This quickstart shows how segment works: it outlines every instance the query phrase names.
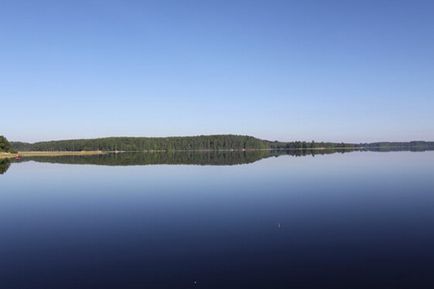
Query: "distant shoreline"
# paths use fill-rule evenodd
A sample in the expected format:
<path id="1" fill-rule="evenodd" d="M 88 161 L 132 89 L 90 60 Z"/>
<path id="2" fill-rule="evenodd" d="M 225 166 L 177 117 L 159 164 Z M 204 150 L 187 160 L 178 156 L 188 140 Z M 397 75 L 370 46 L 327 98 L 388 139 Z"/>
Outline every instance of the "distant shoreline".
<path id="1" fill-rule="evenodd" d="M 285 149 L 243 149 L 239 150 L 235 149 L 228 149 L 206 150 L 205 149 L 199 150 L 155 150 L 133 151 L 71 151 L 20 151 L 16 153 L 12 153 L 0 152 L 0 159 L 8 159 L 20 157 L 44 157 L 67 156 L 87 156 L 108 154 L 125 153 L 158 153 L 165 152 L 169 153 L 174 152 L 246 152 L 261 151 L 265 151 L 294 150 L 292 151 L 301 150 L 337 150 L 335 149 L 344 150 L 355 150 L 354 148 L 348 147 L 343 147 L 329 148 L 323 147 L 325 148 L 309 148 L 301 149 L 303 148 Z"/>
<path id="2" fill-rule="evenodd" d="M 187 152 L 243 152 L 266 151 L 322 151 L 326 150 L 349 151 L 381 151 L 382 147 L 380 146 L 364 146 L 354 147 L 348 146 L 350 147 L 324 147 L 302 148 L 265 148 L 233 149 L 199 149 L 181 150 L 183 149 L 175 150 L 145 150 L 137 151 L 139 150 L 129 151 L 90 150 L 76 151 L 19 151 L 15 153 L 5 152 L 0 152 L 0 159 L 13 159 L 19 157 L 40 157 L 75 156 L 88 156 L 123 153 L 159 153 L 166 152 L 164 153 Z M 387 151 L 392 151 L 395 149 L 411 150 L 411 149 L 398 146 L 391 146 L 384 150 Z M 432 148 L 427 150 L 433 150 Z"/>
<path id="3" fill-rule="evenodd" d="M 68 156 L 88 156 L 109 154 L 126 153 L 160 153 L 189 152 L 243 152 L 266 151 L 313 151 L 336 150 L 345 150 L 362 151 L 368 149 L 361 147 L 357 148 L 351 147 L 319 147 L 315 148 L 279 148 L 275 149 L 271 148 L 265 149 L 225 149 L 207 150 L 203 149 L 199 150 L 155 150 L 133 151 L 66 151 L 20 151 L 16 153 L 12 153 L 0 152 L 0 159 L 11 159 L 19 157 L 45 157 Z"/>
<path id="4" fill-rule="evenodd" d="M 224 134 L 222 135 L 208 135 L 173 137 L 113 137 L 89 139 L 76 139 L 49 141 L 32 143 L 16 142 L 10 142 L 10 146 L 12 150 L 20 152 L 49 152 L 44 155 L 52 154 L 51 152 L 85 152 L 89 151 L 94 152 L 121 152 L 125 151 L 134 152 L 194 151 L 224 151 L 293 150 L 325 150 L 329 149 L 344 150 L 365 150 L 363 149 L 386 150 L 406 149 L 413 150 L 434 150 L 434 142 L 421 141 L 401 142 L 350 143 L 339 142 L 293 141 L 285 142 L 265 140 L 246 135 L 238 135 Z"/>
<path id="5" fill-rule="evenodd" d="M 43 157 L 52 156 L 79 156 L 96 155 L 100 155 L 105 154 L 111 152 L 95 151 L 19 151 L 21 152 L 13 153 L 8 153 L 0 152 L 0 159 L 14 158 L 21 157 L 35 157 L 39 156 Z"/>

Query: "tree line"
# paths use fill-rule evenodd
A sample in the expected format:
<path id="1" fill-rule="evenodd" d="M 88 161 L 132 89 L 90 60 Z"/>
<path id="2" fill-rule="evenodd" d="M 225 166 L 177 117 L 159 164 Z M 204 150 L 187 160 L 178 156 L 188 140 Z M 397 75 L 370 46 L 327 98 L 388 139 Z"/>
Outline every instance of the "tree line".
<path id="1" fill-rule="evenodd" d="M 13 145 L 16 150 L 23 151 L 91 151 L 95 150 L 108 151 L 161 151 L 216 150 L 250 150 L 267 149 L 269 145 L 264 141 L 250 136 L 228 135 L 212 135 L 208 136 L 180 137 L 115 137 L 92 139 L 88 139 L 66 140 L 31 143 L 14 142 Z"/>
<path id="2" fill-rule="evenodd" d="M 416 151 L 427 150 L 434 150 L 434 142 L 417 141 L 409 142 L 387 142 L 365 143 L 358 144 L 352 143 L 316 142 L 297 141 L 285 142 L 263 140 L 251 136 L 237 135 L 203 135 L 199 136 L 177 137 L 114 137 L 91 139 L 83 139 L 50 141 L 33 143 L 15 142 L 9 143 L 4 137 L 0 138 L 0 150 L 6 151 L 10 150 L 23 151 L 117 151 L 135 151 L 139 152 L 144 151 L 194 151 L 205 150 L 209 151 L 242 150 L 321 150 L 328 149 L 351 150 L 376 150 L 380 151 L 395 150 L 412 150 Z"/>

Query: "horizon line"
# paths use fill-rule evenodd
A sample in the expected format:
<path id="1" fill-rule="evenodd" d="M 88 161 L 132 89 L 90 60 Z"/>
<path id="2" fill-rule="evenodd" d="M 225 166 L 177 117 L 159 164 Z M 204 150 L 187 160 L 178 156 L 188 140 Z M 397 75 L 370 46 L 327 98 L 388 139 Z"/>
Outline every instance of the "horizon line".
<path id="1" fill-rule="evenodd" d="M 366 142 L 368 141 L 360 142 L 332 141 L 318 141 L 314 139 L 308 140 L 300 140 L 300 139 L 281 141 L 283 140 L 270 140 L 265 138 L 261 138 L 254 136 L 246 134 L 238 134 L 225 133 L 221 134 L 208 134 L 186 135 L 181 135 L 159 136 L 124 136 L 126 135 L 115 136 L 87 137 L 83 138 L 72 138 L 54 139 L 35 141 L 30 142 L 26 141 L 14 140 L 10 140 L 10 142 L 16 142 L 33 144 L 43 142 L 65 141 L 82 140 L 106 139 L 109 138 L 171 138 L 194 137 L 199 137 L 222 136 L 237 136 L 252 137 L 263 141 L 274 142 L 281 142 L 285 143 L 292 142 L 304 142 L 311 143 L 309 142 L 322 143 L 335 143 L 358 144 L 386 143 L 400 143 L 423 142 L 434 142 L 433 140 L 421 140 L 416 139 L 405 141 L 394 141 L 390 140 L 384 141 L 374 141 Z"/>

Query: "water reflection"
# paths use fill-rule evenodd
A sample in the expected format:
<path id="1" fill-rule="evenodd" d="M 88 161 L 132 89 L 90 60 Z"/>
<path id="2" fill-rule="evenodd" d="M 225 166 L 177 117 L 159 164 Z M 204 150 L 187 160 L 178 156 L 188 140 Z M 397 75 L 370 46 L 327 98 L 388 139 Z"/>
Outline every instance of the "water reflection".
<path id="1" fill-rule="evenodd" d="M 4 174 L 8 169 L 10 165 L 10 160 L 8 159 L 0 159 L 0 174 Z"/>
<path id="2" fill-rule="evenodd" d="M 86 156 L 79 156 L 33 157 L 25 157 L 20 162 L 31 161 L 50 163 L 75 164 L 86 164 L 116 166 L 143 165 L 173 164 L 196 165 L 236 165 L 253 163 L 262 159 L 283 155 L 298 156 L 314 156 L 318 154 L 326 154 L 350 152 L 347 150 L 307 150 L 277 151 L 260 150 L 256 151 L 214 151 L 192 152 L 164 152 L 142 153 L 123 153 Z"/>
<path id="3" fill-rule="evenodd" d="M 235 289 L 290 288 L 316 289 L 321 288 L 434 288 L 434 209 L 434 153 L 380 153 L 358 152 L 317 157 L 316 153 L 330 152 L 310 152 L 236 152 L 191 154 L 124 154 L 78 158 L 50 158 L 45 161 L 70 160 L 65 165 L 36 162 L 11 163 L 12 170 L 0 177 L 0 288 L 79 288 L 83 289 L 152 288 L 168 289 L 179 288 Z M 91 165 L 68 165 L 74 161 L 122 164 L 147 164 L 176 161 L 203 164 L 233 164 L 268 157 L 252 165 L 201 165 L 181 166 L 176 165 L 111 167 Z M 283 153 L 292 157 L 272 157 Z"/>
<path id="4" fill-rule="evenodd" d="M 347 153 L 357 151 L 367 151 L 369 150 L 327 149 L 323 149 L 315 150 L 308 149 L 304 150 L 268 150 L 246 151 L 199 151 L 157 152 L 147 152 L 143 153 L 135 152 L 111 153 L 99 155 L 75 156 L 43 156 L 25 157 L 19 160 L 12 160 L 12 162 L 23 162 L 32 161 L 44 163 L 75 164 L 86 164 L 110 166 L 154 165 L 165 164 L 178 165 L 201 165 L 224 166 L 247 164 L 253 163 L 266 158 L 282 156 L 284 155 L 296 157 L 322 155 L 340 153 Z M 4 159 L 0 161 L 0 174 L 4 174 L 10 166 L 11 160 Z M 386 150 L 370 149 L 369 151 L 377 151 L 381 152 L 396 151 L 390 149 Z"/>

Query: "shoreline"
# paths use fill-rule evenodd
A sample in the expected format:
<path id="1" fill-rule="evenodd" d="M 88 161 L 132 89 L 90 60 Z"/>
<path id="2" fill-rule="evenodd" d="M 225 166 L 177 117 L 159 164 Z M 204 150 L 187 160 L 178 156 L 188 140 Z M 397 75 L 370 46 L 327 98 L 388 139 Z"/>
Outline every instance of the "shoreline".
<path id="1" fill-rule="evenodd" d="M 111 152 L 97 151 L 19 151 L 21 152 L 13 153 L 8 153 L 0 152 L 0 159 L 7 159 L 19 157 L 33 157 L 42 156 L 40 157 L 47 156 L 77 156 L 96 155 L 100 155 L 105 154 Z"/>
<path id="2" fill-rule="evenodd" d="M 244 152 L 267 151 L 323 151 L 327 150 L 346 151 L 369 151 L 375 149 L 381 149 L 380 147 L 376 148 L 360 147 L 318 147 L 316 148 L 284 148 L 252 149 L 241 149 L 237 150 L 233 149 L 199 150 L 155 150 L 133 151 L 61 151 L 20 151 L 16 153 L 4 152 L 0 152 L 0 159 L 13 159 L 19 157 L 43 157 L 78 156 L 91 156 L 109 154 L 132 153 L 165 153 L 188 152 L 206 153 L 207 152 Z M 423 151 L 428 151 L 431 149 L 425 149 Z M 399 147 L 391 147 L 390 149 L 397 148 Z M 410 151 L 410 149 L 404 149 Z"/>
<path id="3" fill-rule="evenodd" d="M 147 153 L 168 152 L 166 153 L 175 152 L 228 152 L 241 152 L 264 151 L 284 151 L 291 150 L 295 151 L 300 150 L 309 150 L 313 151 L 318 150 L 334 150 L 338 149 L 343 150 L 357 150 L 357 148 L 344 147 L 328 148 L 323 147 L 321 148 L 304 148 L 282 149 L 284 148 L 276 149 L 244 149 L 236 150 L 232 149 L 226 150 L 171 150 L 157 150 L 135 151 L 20 151 L 16 153 L 0 152 L 0 159 L 10 159 L 18 157 L 39 157 L 37 156 L 45 157 L 68 156 L 82 156 L 101 155 L 105 154 L 128 153 Z"/>

